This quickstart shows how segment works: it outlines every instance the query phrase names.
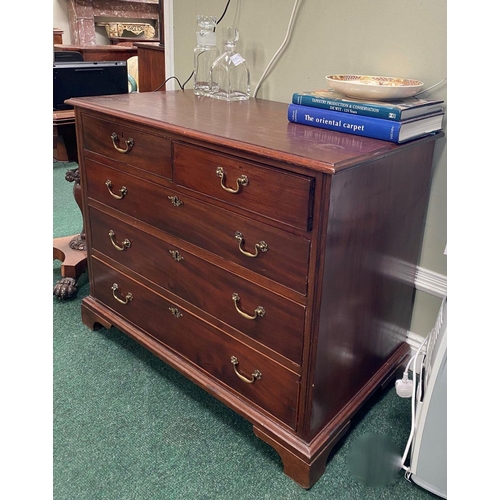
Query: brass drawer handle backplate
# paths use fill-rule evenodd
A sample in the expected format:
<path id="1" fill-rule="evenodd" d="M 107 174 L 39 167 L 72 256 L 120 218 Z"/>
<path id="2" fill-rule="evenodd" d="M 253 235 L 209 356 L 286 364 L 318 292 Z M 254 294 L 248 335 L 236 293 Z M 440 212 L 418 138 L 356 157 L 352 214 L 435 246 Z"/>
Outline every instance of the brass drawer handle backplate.
<path id="1" fill-rule="evenodd" d="M 118 133 L 117 135 L 114 131 L 111 135 L 112 142 L 115 149 L 119 152 L 124 154 L 130 151 L 132 148 L 134 144 L 134 139 L 130 138 L 125 141 L 127 147 L 125 149 L 118 146 L 119 140 Z"/>
<path id="2" fill-rule="evenodd" d="M 183 203 L 182 199 L 181 201 L 177 196 L 168 196 L 168 198 L 175 207 L 178 207 L 182 205 Z"/>
<path id="3" fill-rule="evenodd" d="M 126 187 L 124 186 L 121 187 L 118 194 L 113 193 L 112 188 L 112 183 L 109 179 L 105 181 L 106 185 L 110 194 L 116 199 L 123 199 L 125 195 L 126 195 L 128 191 Z"/>
<path id="4" fill-rule="evenodd" d="M 250 320 L 254 320 L 258 317 L 264 317 L 265 315 L 265 311 L 263 307 L 262 306 L 258 306 L 255 310 L 255 311 L 254 315 L 250 315 L 241 310 L 238 306 L 238 302 L 240 301 L 240 297 L 237 293 L 233 293 L 232 295 L 232 299 L 234 303 L 236 309 L 239 314 L 245 318 Z"/>
<path id="5" fill-rule="evenodd" d="M 183 315 L 179 310 L 178 308 L 174 307 L 169 307 L 169 311 L 177 318 L 179 318 L 183 316 Z"/>
<path id="6" fill-rule="evenodd" d="M 239 192 L 241 188 L 247 186 L 249 182 L 247 175 L 243 175 L 237 179 L 237 186 L 235 189 L 227 187 L 224 185 L 225 175 L 224 169 L 221 167 L 217 167 L 216 171 L 216 175 L 221 178 L 221 187 L 227 192 L 235 194 Z"/>
<path id="7" fill-rule="evenodd" d="M 262 378 L 262 374 L 259 370 L 255 370 L 252 374 L 251 379 L 247 378 L 238 372 L 237 367 L 237 366 L 239 362 L 236 356 L 231 356 L 231 362 L 233 365 L 234 371 L 239 378 L 243 381 L 247 383 L 251 384 L 255 382 L 255 380 L 259 380 Z"/>
<path id="8" fill-rule="evenodd" d="M 115 249 L 122 251 L 128 248 L 130 248 L 131 244 L 130 240 L 126 239 L 122 242 L 121 246 L 115 242 L 115 234 L 113 230 L 110 230 L 109 233 L 108 232 L 111 242 Z"/>
<path id="9" fill-rule="evenodd" d="M 259 254 L 259 252 L 267 252 L 268 250 L 268 246 L 266 242 L 264 241 L 255 244 L 255 253 L 251 253 L 243 249 L 244 239 L 242 233 L 238 232 L 235 233 L 235 238 L 238 240 L 239 244 L 239 248 L 240 252 L 246 256 L 251 257 L 257 257 Z"/>
<path id="10" fill-rule="evenodd" d="M 180 254 L 180 252 L 176 250 L 169 250 L 169 252 L 172 256 L 172 257 L 175 261 L 179 262 L 185 258 Z"/>
<path id="11" fill-rule="evenodd" d="M 114 283 L 111 288 L 112 290 L 113 296 L 118 302 L 122 304 L 126 304 L 132 300 L 133 298 L 132 293 L 128 292 L 125 298 L 126 299 L 123 299 L 117 296 L 115 292 L 117 291 L 119 287 L 118 286 L 116 283 Z"/>

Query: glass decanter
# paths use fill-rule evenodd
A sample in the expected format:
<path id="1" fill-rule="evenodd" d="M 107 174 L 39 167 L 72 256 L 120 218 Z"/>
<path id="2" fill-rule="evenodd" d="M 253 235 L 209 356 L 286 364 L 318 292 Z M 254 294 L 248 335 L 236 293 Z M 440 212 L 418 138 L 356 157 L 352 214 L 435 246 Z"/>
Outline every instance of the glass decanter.
<path id="1" fill-rule="evenodd" d="M 220 54 L 219 50 L 216 46 L 216 38 L 215 29 L 217 21 L 215 17 L 211 16 L 205 16 L 197 15 L 197 22 L 199 29 L 196 33 L 197 45 L 194 50 L 194 93 L 197 95 L 208 95 L 210 87 L 210 69 L 213 63 Z"/>
<path id="2" fill-rule="evenodd" d="M 239 39 L 239 32 L 237 28 L 225 27 L 221 29 L 224 47 L 224 51 L 214 62 L 210 71 L 210 96 L 217 99 L 230 101 L 245 100 L 249 99 L 250 95 L 250 74 L 244 59 L 240 54 L 236 52 L 236 45 Z"/>

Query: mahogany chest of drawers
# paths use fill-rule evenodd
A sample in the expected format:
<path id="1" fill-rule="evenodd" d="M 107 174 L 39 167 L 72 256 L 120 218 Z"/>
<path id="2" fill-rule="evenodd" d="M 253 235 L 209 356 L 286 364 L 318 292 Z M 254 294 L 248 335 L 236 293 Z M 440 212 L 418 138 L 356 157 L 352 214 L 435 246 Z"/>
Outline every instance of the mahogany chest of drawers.
<path id="1" fill-rule="evenodd" d="M 420 251 L 428 201 L 434 144 L 440 134 L 400 145 L 288 123 L 286 104 L 256 99 L 231 103 L 194 96 L 189 90 L 70 99 L 75 109 L 91 294 L 82 301 L 82 321 L 90 328 L 115 326 L 251 422 L 256 435 L 276 449 L 282 458 L 285 473 L 307 489 L 322 475 L 330 452 L 347 429 L 354 414 L 378 388 L 390 380 L 409 354 L 405 341 L 412 314 L 415 270 Z"/>

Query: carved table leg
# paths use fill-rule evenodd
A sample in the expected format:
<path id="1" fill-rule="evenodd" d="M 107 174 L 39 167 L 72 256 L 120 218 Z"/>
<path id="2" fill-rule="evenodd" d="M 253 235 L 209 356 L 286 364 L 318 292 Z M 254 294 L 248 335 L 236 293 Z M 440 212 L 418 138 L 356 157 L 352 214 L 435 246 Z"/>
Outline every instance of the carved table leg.
<path id="1" fill-rule="evenodd" d="M 84 229 L 82 227 L 82 232 L 76 235 L 58 238 L 53 239 L 53 258 L 62 261 L 61 272 L 62 279 L 57 282 L 53 290 L 53 294 L 61 300 L 73 298 L 77 292 L 77 282 L 79 278 L 87 269 L 87 260 L 86 243 Z M 82 213 L 82 201 L 80 180 L 78 168 L 66 172 L 66 180 L 69 182 L 74 182 L 73 193 L 76 202 Z"/>

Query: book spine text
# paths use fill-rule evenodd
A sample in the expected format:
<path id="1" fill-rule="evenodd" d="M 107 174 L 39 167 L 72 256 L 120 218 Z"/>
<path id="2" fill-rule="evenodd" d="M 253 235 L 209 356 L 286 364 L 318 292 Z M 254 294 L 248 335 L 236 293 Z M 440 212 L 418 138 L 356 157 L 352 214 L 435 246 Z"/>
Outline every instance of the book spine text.
<path id="1" fill-rule="evenodd" d="M 399 138 L 400 123 L 396 122 L 333 111 L 293 104 L 290 104 L 288 108 L 288 119 L 291 122 L 323 128 L 335 131 L 348 133 L 397 143 Z"/>
<path id="2" fill-rule="evenodd" d="M 379 106 L 372 104 L 355 103 L 338 100 L 327 99 L 308 95 L 302 95 L 298 93 L 294 93 L 292 96 L 292 103 L 294 104 L 307 106 L 334 111 L 373 117 L 398 121 L 401 119 L 401 111 L 393 107 L 389 107 Z"/>

